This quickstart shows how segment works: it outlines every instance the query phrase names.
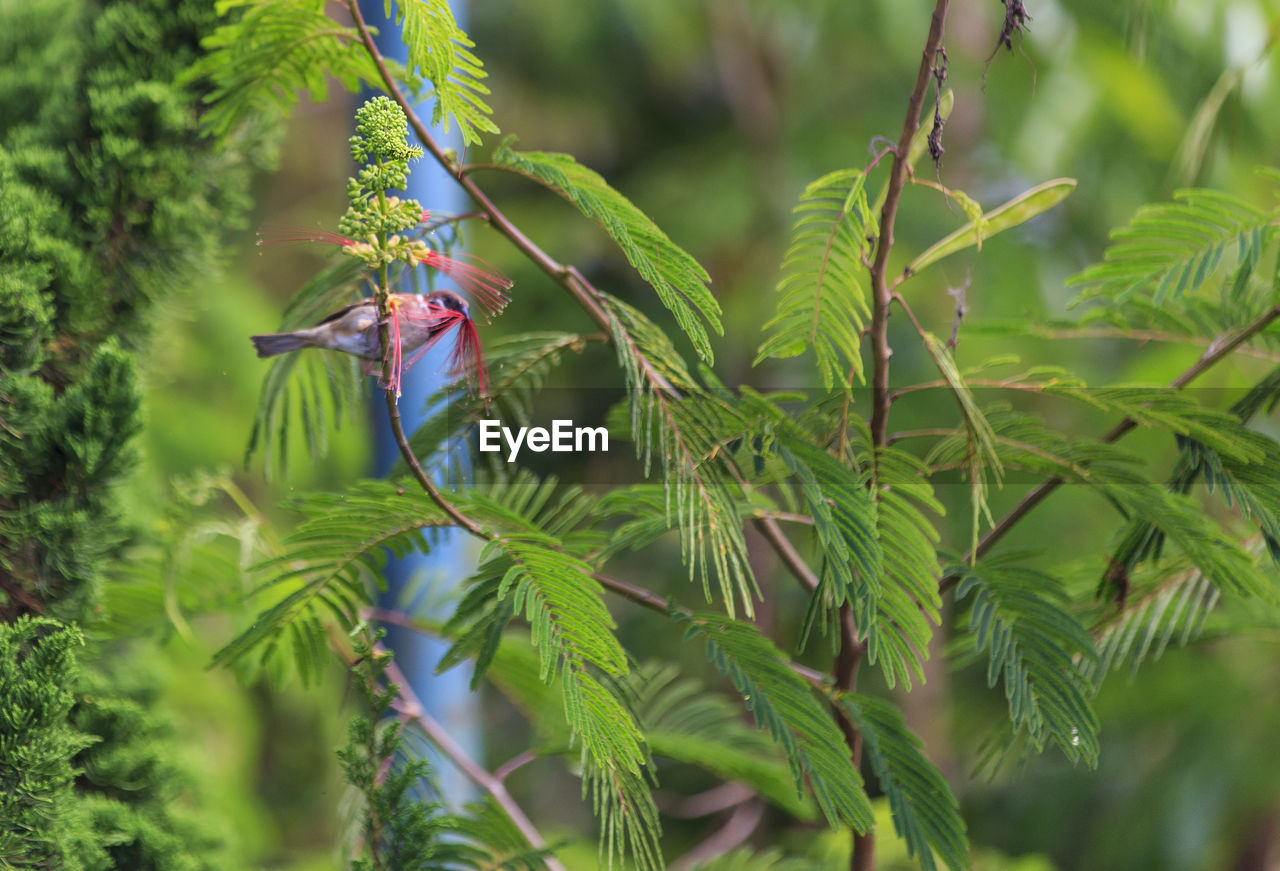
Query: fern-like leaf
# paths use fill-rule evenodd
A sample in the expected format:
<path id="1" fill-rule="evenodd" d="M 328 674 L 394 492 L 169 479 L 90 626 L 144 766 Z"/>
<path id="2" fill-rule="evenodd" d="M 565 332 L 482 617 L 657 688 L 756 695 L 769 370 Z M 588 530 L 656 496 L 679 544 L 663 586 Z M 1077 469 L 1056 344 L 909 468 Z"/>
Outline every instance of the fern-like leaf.
<path id="1" fill-rule="evenodd" d="M 492 160 L 498 165 L 536 181 L 565 198 L 608 233 L 643 279 L 651 285 L 689 338 L 702 359 L 710 365 L 713 357 L 707 326 L 722 336 L 719 304 L 707 288 L 710 278 L 704 268 L 690 255 L 672 242 L 660 228 L 628 199 L 610 186 L 600 175 L 576 162 L 571 155 L 542 152 L 516 152 L 508 138 L 496 150 Z"/>
<path id="2" fill-rule="evenodd" d="M 867 426 L 855 421 L 846 460 L 851 463 L 867 462 L 866 458 L 875 458 L 870 470 L 874 475 L 873 495 L 876 503 L 876 527 L 883 559 L 883 575 L 878 584 L 879 595 L 865 602 L 856 612 L 860 630 L 866 635 L 868 660 L 880 667 L 890 688 L 900 681 L 910 688 L 913 679 L 924 682 L 921 660 L 926 656 L 933 625 L 940 621 L 941 599 L 938 589 L 939 573 L 936 546 L 941 536 L 924 512 L 945 515 L 944 506 L 938 501 L 927 479 L 927 468 L 918 458 L 893 447 L 874 449 Z"/>
<path id="3" fill-rule="evenodd" d="M 432 120 L 448 131 L 450 118 L 457 123 L 464 145 L 479 144 L 481 132 L 498 133 L 499 129 L 490 118 L 492 111 L 483 98 L 491 92 L 481 81 L 488 76 L 480 60 L 471 50 L 475 45 L 457 24 L 448 0 L 395 0 L 396 23 L 402 26 L 401 36 L 408 49 L 407 73 L 419 70 L 432 83 L 436 100 Z M 392 11 L 392 0 L 385 0 L 385 14 L 390 18 Z"/>
<path id="4" fill-rule="evenodd" d="M 1069 759 L 1095 766 L 1099 752 L 1098 721 L 1087 699 L 1088 686 L 1076 662 L 1097 660 L 1092 637 L 1065 608 L 1067 599 L 1055 577 L 1015 563 L 1016 556 L 979 562 L 975 567 L 958 570 L 962 577 L 956 592 L 957 602 L 973 596 L 968 624 L 976 650 L 988 652 L 988 684 L 1003 682 L 1013 728 L 1025 734 L 1039 751 L 1051 740 Z"/>
<path id="5" fill-rule="evenodd" d="M 1152 572 L 1139 572 L 1128 580 L 1142 592 L 1127 595 L 1123 608 L 1101 621 L 1093 630 L 1098 653 L 1098 658 L 1081 664 L 1082 676 L 1099 686 L 1107 674 L 1128 664 L 1132 674 L 1148 659 L 1159 659 L 1170 643 L 1186 645 L 1199 636 L 1207 616 L 1217 605 L 1221 597 L 1220 591 L 1203 572 L 1192 566 L 1173 563 L 1158 570 L 1154 579 L 1148 577 Z"/>
<path id="6" fill-rule="evenodd" d="M 895 828 L 924 871 L 935 871 L 934 851 L 954 871 L 961 871 L 968 866 L 968 846 L 965 824 L 959 813 L 958 802 L 942 774 L 922 753 L 922 742 L 908 728 L 901 713 L 888 702 L 864 695 L 847 695 L 840 698 L 840 707 L 857 728 L 877 779 L 889 802 Z"/>
<path id="7" fill-rule="evenodd" d="M 798 799 L 788 767 L 768 738 L 744 723 L 737 707 L 721 695 L 710 692 L 696 681 L 681 678 L 675 665 L 659 666 L 654 665 L 633 672 L 634 705 L 653 755 L 705 769 L 724 780 L 744 783 L 794 818 L 808 820 L 816 817 L 817 809 L 811 801 Z"/>
<path id="8" fill-rule="evenodd" d="M 522 512 L 476 492 L 468 498 L 468 511 L 499 530 L 486 549 L 485 556 L 499 557 L 508 565 L 495 593 L 498 602 L 510 598 L 512 611 L 524 614 L 531 627 L 531 637 L 539 652 L 539 677 L 547 683 L 558 679 L 567 723 L 580 750 L 584 774 L 584 788 L 589 788 L 602 829 L 601 852 L 610 859 L 629 855 L 639 870 L 661 868 L 659 820 L 646 778 L 649 767 L 643 735 L 627 707 L 616 696 L 606 681 L 629 673 L 625 652 L 612 631 L 615 625 L 602 600 L 602 589 L 592 577 L 592 567 L 565 549 L 564 543 Z"/>
<path id="9" fill-rule="evenodd" d="M 736 595 L 748 617 L 754 613 L 753 601 L 759 594 L 747 558 L 739 513 L 740 487 L 726 476 L 717 459 L 726 441 L 751 431 L 751 421 L 731 402 L 702 390 L 693 380 L 663 333 L 637 310 L 604 293 L 601 298 L 611 322 L 612 337 L 628 383 L 631 434 L 648 475 L 655 447 L 661 460 L 665 487 L 664 516 L 669 527 L 680 529 L 684 562 L 694 580 L 700 580 L 708 602 L 713 576 L 722 592 L 729 615 L 734 615 Z"/>
<path id="10" fill-rule="evenodd" d="M 802 792 L 806 778 L 823 813 L 832 826 L 847 825 L 864 834 L 875 823 L 861 777 L 852 764 L 847 746 L 829 711 L 803 679 L 792 670 L 783 654 L 754 626 L 715 615 L 701 615 L 677 618 L 687 622 L 686 638 L 703 638 L 709 659 L 730 679 L 760 728 L 767 730 L 787 756 L 797 791 Z"/>
<path id="11" fill-rule="evenodd" d="M 1174 300 L 1199 288 L 1221 263 L 1224 255 L 1235 247 L 1239 262 L 1249 262 L 1274 234 L 1274 217 L 1229 194 L 1201 188 L 1175 191 L 1173 203 L 1151 204 L 1141 207 L 1128 227 L 1113 232 L 1103 263 L 1092 266 L 1071 279 L 1071 283 L 1088 286 L 1081 299 L 1101 297 L 1123 302 L 1140 291 L 1158 304 L 1167 298 Z"/>
<path id="12" fill-rule="evenodd" d="M 995 435 L 960 373 L 950 349 L 933 334 L 925 334 L 927 347 L 959 408 L 967 436 L 968 446 L 965 458 L 966 473 L 969 479 L 972 508 L 971 535 L 971 550 L 976 550 L 979 535 L 980 521 L 984 515 L 993 526 L 987 499 L 989 474 L 999 484 L 1003 475 L 1003 467 L 996 444 Z"/>
<path id="13" fill-rule="evenodd" d="M 307 89 L 313 101 L 326 101 L 330 76 L 354 92 L 362 85 L 379 81 L 379 72 L 365 50 L 355 29 L 340 25 L 324 12 L 325 0 L 223 0 L 217 6 L 223 15 L 232 8 L 246 7 L 238 20 L 222 26 L 202 42 L 207 54 L 187 73 L 190 79 L 207 78 L 213 85 L 205 100 L 211 104 L 201 120 L 205 130 L 216 137 L 225 137 L 242 123 L 266 112 L 285 114 Z"/>
<path id="14" fill-rule="evenodd" d="M 793 228 L 790 244 L 782 265 L 783 276 L 776 288 L 781 295 L 775 316 L 764 326 L 771 333 L 760 346 L 754 365 L 769 357 L 780 358 L 797 356 L 812 346 L 824 388 L 830 390 L 835 384 L 850 388 L 850 371 L 863 379 L 859 336 L 870 314 L 859 275 L 865 270 L 862 260 L 868 250 L 867 227 L 874 220 L 867 206 L 864 175 L 857 169 L 835 171 L 807 185 L 794 212 L 799 216 Z"/>
<path id="15" fill-rule="evenodd" d="M 380 585 L 388 551 L 401 557 L 414 547 L 428 548 L 422 529 L 442 525 L 448 520 L 430 499 L 418 491 L 400 491 L 388 482 L 364 482 L 339 495 L 317 494 L 298 500 L 295 507 L 305 515 L 305 521 L 283 541 L 280 555 L 256 565 L 253 570 L 269 579 L 256 589 L 256 598 L 279 597 L 254 622 L 213 655 L 212 665 L 235 663 L 257 649 L 265 648 L 264 658 L 271 658 L 283 638 L 292 650 L 298 670 L 305 679 L 317 674 L 325 662 L 327 646 L 324 623 L 331 616 L 348 628 L 359 619 L 359 609 L 370 602 L 372 590 Z"/>

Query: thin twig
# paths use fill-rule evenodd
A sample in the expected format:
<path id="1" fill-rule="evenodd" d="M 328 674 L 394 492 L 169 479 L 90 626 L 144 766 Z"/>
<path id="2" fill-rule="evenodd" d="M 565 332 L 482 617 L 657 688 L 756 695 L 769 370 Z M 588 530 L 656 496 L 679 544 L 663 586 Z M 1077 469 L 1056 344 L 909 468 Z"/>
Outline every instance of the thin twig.
<path id="1" fill-rule="evenodd" d="M 494 770 L 493 775 L 497 780 L 504 782 L 516 771 L 539 758 L 539 754 L 530 748 L 517 754 Z"/>
<path id="2" fill-rule="evenodd" d="M 405 677 L 393 661 L 389 661 L 386 670 L 388 680 L 398 688 L 397 698 L 392 707 L 420 728 L 430 741 L 442 751 L 469 780 L 486 792 L 503 811 L 534 849 L 546 849 L 546 843 L 537 829 L 510 795 L 502 781 L 470 757 L 462 747 L 442 725 L 428 714 Z M 565 871 L 564 867 L 554 856 L 548 855 L 544 860 L 548 868 Z M 377 646 L 376 652 L 385 652 Z"/>
<path id="3" fill-rule="evenodd" d="M 745 842 L 757 828 L 764 814 L 764 803 L 757 798 L 737 805 L 725 824 L 670 865 L 670 871 L 686 871 L 725 853 Z"/>
<path id="4" fill-rule="evenodd" d="M 1210 344 L 1194 364 L 1170 382 L 1171 389 L 1182 389 L 1210 368 L 1228 356 L 1239 346 L 1280 318 L 1280 303 L 1266 311 L 1249 324 L 1235 331 L 1222 334 Z M 985 555 L 1044 499 L 1065 482 L 1063 478 L 1055 477 L 1042 483 L 1027 493 L 1019 503 L 1001 518 L 964 559 L 966 564 Z M 1125 418 L 1100 438 L 1101 443 L 1111 443 L 1117 441 L 1137 426 L 1136 420 Z M 940 587 L 944 592 L 959 581 L 959 576 L 952 574 L 941 579 Z"/>
<path id="5" fill-rule="evenodd" d="M 882 209 L 875 254 L 870 272 L 873 296 L 873 305 L 871 333 L 874 367 L 871 430 L 873 444 L 878 447 L 885 443 L 889 406 L 889 358 L 892 353 L 887 338 L 890 298 L 886 275 L 889 255 L 894 243 L 894 227 L 901 196 L 906 180 L 911 143 L 919 127 L 919 117 L 932 72 L 934 58 L 941 44 L 949 0 L 937 0 L 914 86 L 909 97 L 906 117 L 895 151 L 884 205 Z"/>

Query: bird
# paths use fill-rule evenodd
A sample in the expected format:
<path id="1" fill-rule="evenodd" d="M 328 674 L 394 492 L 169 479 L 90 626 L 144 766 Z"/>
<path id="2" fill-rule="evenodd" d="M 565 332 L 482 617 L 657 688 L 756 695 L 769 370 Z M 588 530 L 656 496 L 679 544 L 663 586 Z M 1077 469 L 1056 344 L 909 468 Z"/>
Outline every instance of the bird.
<path id="1" fill-rule="evenodd" d="M 389 307 L 392 312 L 390 336 L 391 341 L 392 379 L 398 391 L 403 357 L 410 354 L 409 365 L 455 326 L 459 328 L 457 343 L 451 361 L 453 370 L 466 376 L 468 384 L 477 384 L 483 393 L 486 380 L 479 338 L 466 300 L 454 291 L 440 290 L 427 294 L 401 293 L 389 295 Z M 314 326 L 298 330 L 249 336 L 259 358 L 268 358 L 305 348 L 323 348 L 355 355 L 366 362 L 364 368 L 366 375 L 375 372 L 384 355 L 379 328 L 381 321 L 374 299 L 365 299 L 334 311 Z"/>

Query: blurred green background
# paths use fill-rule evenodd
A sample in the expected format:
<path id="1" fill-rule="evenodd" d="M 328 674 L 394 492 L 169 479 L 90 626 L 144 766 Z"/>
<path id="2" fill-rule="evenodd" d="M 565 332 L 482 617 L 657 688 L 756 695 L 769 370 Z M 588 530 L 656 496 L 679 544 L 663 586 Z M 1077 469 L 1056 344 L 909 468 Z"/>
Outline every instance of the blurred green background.
<path id="1" fill-rule="evenodd" d="M 474 0 L 469 30 L 488 69 L 496 123 L 525 149 L 567 151 L 605 176 L 707 267 L 725 314 L 726 335 L 716 343 L 718 375 L 728 384 L 812 388 L 805 359 L 751 369 L 791 224 L 790 209 L 805 183 L 833 169 L 863 165 L 899 131 L 932 6 L 922 0 Z M 903 288 L 928 330 L 948 335 L 955 305 L 947 290 L 967 283 L 968 321 L 1062 318 L 1073 292 L 1063 279 L 1100 257 L 1109 229 L 1127 221 L 1137 207 L 1189 184 L 1219 187 L 1258 201 L 1273 195 L 1254 181 L 1253 166 L 1276 163 L 1280 127 L 1280 78 L 1269 50 L 1280 4 L 1256 2 L 1028 2 L 1030 33 L 992 56 L 1004 15 L 1000 3 L 962 0 L 952 4 L 945 43 L 955 100 L 940 168 L 919 171 L 992 207 L 1037 182 L 1064 176 L 1080 180 L 1076 192 L 1053 212 L 943 264 Z M 1280 647 L 1273 627 L 1246 637 L 1206 640 L 1147 665 L 1135 680 L 1115 674 L 1099 699 L 1104 751 L 1098 771 L 1074 770 L 1052 753 L 987 780 L 970 777 L 977 749 L 1000 718 L 1003 701 L 975 668 L 949 672 L 943 644 L 933 652 L 929 684 L 901 700 L 931 755 L 953 779 L 978 855 L 975 867 L 1006 867 L 995 855 L 1041 854 L 1016 868 L 1274 869 L 1280 847 L 1280 782 L 1274 756 L 1280 727 Z M 243 233 L 222 275 L 178 292 L 161 313 L 146 371 L 145 463 L 129 485 L 133 516 L 170 538 L 194 517 L 202 524 L 241 524 L 247 515 L 224 494 L 189 508 L 172 507 L 197 476 L 225 472 L 270 525 L 290 521 L 273 507 L 293 491 L 338 485 L 366 473 L 370 462 L 364 420 L 343 428 L 324 463 L 306 463 L 299 442 L 290 474 L 272 485 L 242 461 L 264 368 L 246 336 L 273 329 L 290 295 L 324 262 L 325 252 L 301 246 L 258 247 Z M 228 537 L 224 563 L 207 565 L 208 594 L 185 590 L 168 646 L 171 695 L 189 718 L 193 765 L 211 768 L 249 865 L 294 869 L 335 867 L 345 801 L 332 751 L 342 735 L 333 713 L 348 702 L 340 672 L 312 691 L 237 684 L 225 671 L 203 671 L 209 653 L 229 635 L 238 588 L 236 543 Z M 302 104 L 290 124 L 277 174 L 259 179 L 256 221 L 333 227 L 343 206 L 352 100 L 339 89 L 327 105 Z M 482 175 L 495 200 L 541 246 L 666 325 L 664 315 L 603 234 L 554 197 L 510 177 Z M 1091 382 L 1166 382 L 1198 355 L 1199 349 L 1121 340 L 995 340 L 961 328 L 961 365 L 1008 352 L 1073 370 Z M 1083 587 L 1095 584 L 1118 519 L 1066 487 L 1009 538 L 1009 548 L 1036 546 L 1061 555 L 1061 574 Z M 570 298 L 493 233 L 477 227 L 466 234 L 474 250 L 515 280 L 512 305 L 485 337 L 532 329 L 594 329 Z M 965 221 L 961 212 L 929 187 L 908 188 L 896 230 L 898 266 Z M 510 786 L 527 807 L 560 807 L 556 823 L 581 827 L 590 813 L 555 762 L 522 769 Z M 766 551 L 753 544 L 755 567 L 769 600 L 759 620 L 790 642 L 805 603 Z M 614 607 L 628 649 L 702 669 L 701 656 L 633 610 Z M 553 384 L 621 387 L 609 348 L 594 347 L 568 362 Z M 520 724 L 509 706 L 485 695 L 492 767 L 524 747 Z M 891 323 L 895 384 L 935 377 L 908 324 Z M 754 842 L 838 856 L 839 839 L 781 834 L 767 817 Z M 951 510 L 949 546 L 964 547 L 969 520 L 965 487 L 941 488 Z M 896 405 L 892 430 L 940 424 L 936 404 Z M 1220 366 L 1202 384 L 1230 389 L 1268 364 L 1247 360 Z M 668 839 L 692 844 L 713 823 L 668 820 Z M 693 604 L 700 598 L 679 571 L 652 584 Z M 1108 420 L 1059 416 L 1054 421 L 1082 433 L 1100 432 Z M 996 512 L 1019 498 L 1025 485 L 1013 481 L 993 499 Z M 694 774 L 660 772 L 687 791 L 699 788 Z M 1169 445 L 1151 440 L 1152 457 L 1168 456 Z M 883 867 L 898 867 L 886 843 Z"/>

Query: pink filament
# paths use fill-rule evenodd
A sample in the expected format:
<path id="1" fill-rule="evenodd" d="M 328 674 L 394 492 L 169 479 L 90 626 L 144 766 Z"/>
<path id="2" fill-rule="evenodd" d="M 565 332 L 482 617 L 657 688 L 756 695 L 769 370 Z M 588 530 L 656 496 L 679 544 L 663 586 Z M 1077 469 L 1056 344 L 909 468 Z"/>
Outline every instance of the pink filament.
<path id="1" fill-rule="evenodd" d="M 406 369 L 411 366 L 445 335 L 458 327 L 455 346 L 450 358 L 450 373 L 464 379 L 469 387 L 483 395 L 487 390 L 487 376 L 479 333 L 474 321 L 461 312 L 428 303 L 428 313 L 424 316 L 417 316 L 406 313 L 406 317 L 416 320 L 420 317 L 428 321 L 435 333 L 411 357 L 404 365 Z"/>
<path id="2" fill-rule="evenodd" d="M 286 224 L 263 224 L 258 233 L 258 245 L 281 243 L 293 243 L 314 242 L 332 244 L 342 247 L 347 247 L 353 245 L 354 241 L 338 234 L 324 229 L 312 229 Z"/>
<path id="3" fill-rule="evenodd" d="M 435 251 L 430 251 L 422 262 L 448 276 L 475 300 L 490 317 L 501 311 L 510 300 L 505 292 L 514 283 L 479 258 L 464 252 L 448 255 Z"/>

